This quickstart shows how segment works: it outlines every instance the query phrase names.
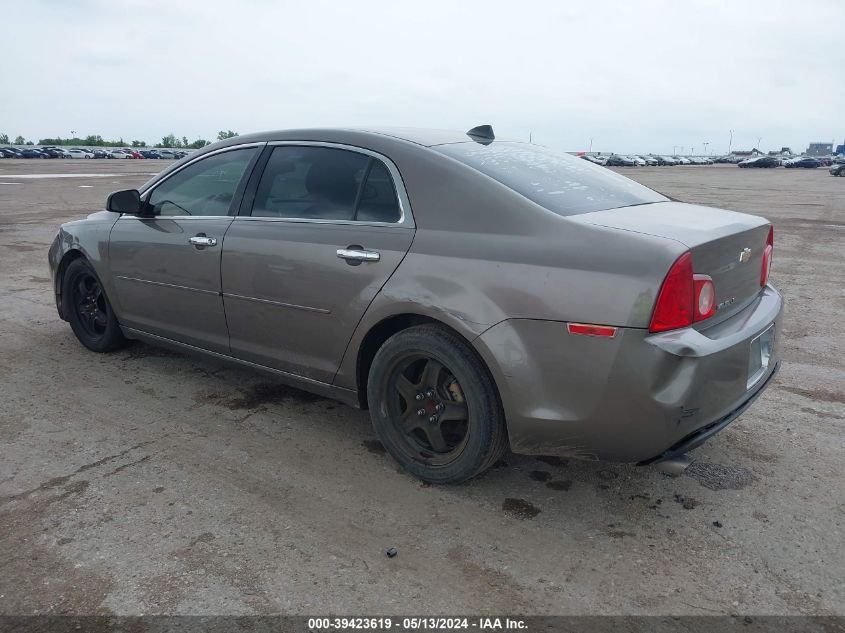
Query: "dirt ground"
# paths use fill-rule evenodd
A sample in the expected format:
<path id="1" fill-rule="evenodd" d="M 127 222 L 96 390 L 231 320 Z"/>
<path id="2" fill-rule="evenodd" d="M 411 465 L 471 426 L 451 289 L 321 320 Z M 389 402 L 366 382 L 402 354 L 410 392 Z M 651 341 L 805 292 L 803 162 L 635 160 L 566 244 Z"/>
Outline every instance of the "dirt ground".
<path id="1" fill-rule="evenodd" d="M 845 178 L 831 178 L 825 170 L 740 170 L 733 166 L 630 168 L 623 173 L 678 199 L 766 215 L 776 226 L 772 280 L 788 301 L 782 344 L 784 364 L 773 386 L 735 423 L 692 455 L 697 460 L 685 475 L 671 479 L 654 468 L 513 456 L 484 476 L 460 487 L 430 487 L 400 472 L 375 439 L 366 413 L 275 384 L 270 376 L 137 344 L 111 355 L 96 355 L 82 348 L 56 313 L 45 258 L 58 224 L 101 208 L 108 192 L 139 185 L 166 164 L 162 161 L 0 161 L 0 571 L 0 614 L 182 614 L 410 614 L 503 613 L 544 614 L 845 614 L 845 329 L 841 323 L 845 309 Z M 399 550 L 395 559 L 384 556 L 388 546 Z"/>

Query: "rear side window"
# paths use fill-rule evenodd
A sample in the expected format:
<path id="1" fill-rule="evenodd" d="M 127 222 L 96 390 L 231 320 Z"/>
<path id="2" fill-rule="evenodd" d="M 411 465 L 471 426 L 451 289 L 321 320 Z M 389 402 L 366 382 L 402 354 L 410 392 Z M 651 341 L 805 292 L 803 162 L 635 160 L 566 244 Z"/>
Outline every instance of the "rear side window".
<path id="1" fill-rule="evenodd" d="M 356 220 L 374 222 L 399 222 L 400 214 L 398 200 L 392 177 L 384 163 L 379 160 L 374 159 L 361 192 L 355 217 Z"/>
<path id="2" fill-rule="evenodd" d="M 279 146 L 274 148 L 259 182 L 251 215 L 255 217 L 268 217 L 333 220 L 356 220 L 370 222 L 397 222 L 400 215 L 393 181 L 387 168 L 381 161 L 360 153 L 336 148 L 304 146 Z"/>
<path id="3" fill-rule="evenodd" d="M 668 201 L 666 197 L 610 170 L 564 153 L 559 153 L 540 146 L 522 143 L 497 141 L 487 145 L 471 142 L 439 145 L 432 148 L 465 164 L 496 180 L 536 203 L 562 216 L 566 216 L 633 205 Z"/>

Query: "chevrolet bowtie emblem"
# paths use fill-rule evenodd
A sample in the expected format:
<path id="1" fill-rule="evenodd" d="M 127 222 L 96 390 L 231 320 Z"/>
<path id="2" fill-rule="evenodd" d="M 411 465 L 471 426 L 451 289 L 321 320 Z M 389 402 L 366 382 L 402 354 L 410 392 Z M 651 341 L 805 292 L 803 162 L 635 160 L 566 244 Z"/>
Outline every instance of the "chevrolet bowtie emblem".
<path id="1" fill-rule="evenodd" d="M 751 257 L 752 253 L 751 249 L 746 247 L 741 252 L 739 258 L 739 263 L 745 263 L 749 261 Z"/>

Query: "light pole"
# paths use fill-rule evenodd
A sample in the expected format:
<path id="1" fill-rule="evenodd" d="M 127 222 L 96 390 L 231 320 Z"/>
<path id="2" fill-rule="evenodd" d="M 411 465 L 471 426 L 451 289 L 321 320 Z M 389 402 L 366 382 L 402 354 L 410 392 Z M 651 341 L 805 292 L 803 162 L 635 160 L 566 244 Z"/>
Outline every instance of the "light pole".
<path id="1" fill-rule="evenodd" d="M 588 152 L 591 153 L 592 149 L 593 140 L 591 137 L 589 140 L 589 148 Z"/>
<path id="2" fill-rule="evenodd" d="M 733 130 L 730 130 L 730 136 L 729 141 L 728 154 L 730 154 L 731 153 L 732 143 Z"/>
<path id="3" fill-rule="evenodd" d="M 756 148 L 757 149 L 759 150 L 761 141 L 761 137 L 758 137 L 758 140 Z"/>
<path id="4" fill-rule="evenodd" d="M 707 153 L 707 147 L 709 144 L 709 142 L 704 142 L 703 141 L 704 151 L 705 156 Z"/>

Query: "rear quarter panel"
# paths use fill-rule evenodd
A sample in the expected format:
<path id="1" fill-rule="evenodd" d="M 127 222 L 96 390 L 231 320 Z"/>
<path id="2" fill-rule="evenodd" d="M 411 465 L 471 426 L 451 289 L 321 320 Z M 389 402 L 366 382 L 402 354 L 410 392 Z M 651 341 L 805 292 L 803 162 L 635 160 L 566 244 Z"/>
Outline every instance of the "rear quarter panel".
<path id="1" fill-rule="evenodd" d="M 673 240 L 615 229 L 579 224 L 544 209 L 497 182 L 474 171 L 469 175 L 442 167 L 449 161 L 439 154 L 437 164 L 428 169 L 402 171 L 418 229 L 409 252 L 367 311 L 352 337 L 334 384 L 355 389 L 358 348 L 369 330 L 385 318 L 399 314 L 420 314 L 445 323 L 471 341 L 495 324 L 513 318 L 587 322 L 630 327 L 647 327 L 656 294 L 669 266 L 687 247 Z"/>

